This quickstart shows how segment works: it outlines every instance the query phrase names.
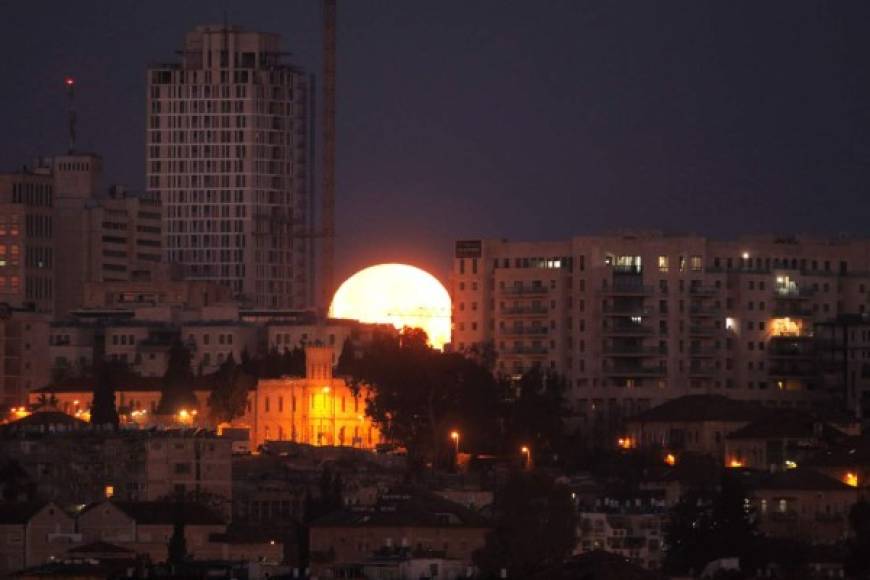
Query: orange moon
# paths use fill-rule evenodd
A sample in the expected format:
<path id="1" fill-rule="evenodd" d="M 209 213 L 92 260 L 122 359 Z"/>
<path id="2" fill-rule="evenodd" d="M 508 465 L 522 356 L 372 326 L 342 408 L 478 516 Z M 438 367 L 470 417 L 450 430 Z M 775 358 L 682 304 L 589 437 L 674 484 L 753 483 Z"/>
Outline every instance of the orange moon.
<path id="1" fill-rule="evenodd" d="M 398 329 L 405 327 L 419 328 L 425 331 L 432 347 L 440 349 L 450 341 L 451 321 L 451 301 L 447 291 L 438 279 L 422 269 L 404 264 L 380 264 L 363 269 L 346 280 L 335 293 L 329 312 L 330 317 L 352 319 L 367 323 L 391 324 Z"/>

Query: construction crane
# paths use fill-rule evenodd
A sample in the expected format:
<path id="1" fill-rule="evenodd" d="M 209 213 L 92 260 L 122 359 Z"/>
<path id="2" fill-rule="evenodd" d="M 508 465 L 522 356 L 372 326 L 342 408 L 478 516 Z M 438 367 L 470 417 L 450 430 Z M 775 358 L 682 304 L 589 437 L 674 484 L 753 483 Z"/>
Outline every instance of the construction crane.
<path id="1" fill-rule="evenodd" d="M 67 90 L 68 106 L 68 120 L 69 142 L 69 154 L 74 153 L 76 141 L 76 113 L 74 104 L 75 90 L 75 79 L 69 76 L 64 79 L 64 83 Z"/>
<path id="2" fill-rule="evenodd" d="M 322 134 L 323 144 L 321 202 L 321 231 L 322 239 L 320 268 L 321 290 L 320 308 L 324 317 L 327 315 L 334 288 L 334 248 L 335 236 L 334 221 L 335 199 L 335 162 L 336 148 L 335 144 L 336 38 L 336 0 L 323 0 L 323 82 Z"/>

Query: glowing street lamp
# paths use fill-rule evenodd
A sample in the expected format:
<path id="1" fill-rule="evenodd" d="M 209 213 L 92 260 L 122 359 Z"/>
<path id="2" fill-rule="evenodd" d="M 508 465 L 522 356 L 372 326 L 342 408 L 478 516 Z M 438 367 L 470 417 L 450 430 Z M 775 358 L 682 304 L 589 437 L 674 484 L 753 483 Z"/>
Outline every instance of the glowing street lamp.
<path id="1" fill-rule="evenodd" d="M 527 446 L 522 446 L 520 450 L 524 457 L 525 463 L 525 469 L 531 469 L 531 449 Z"/>
<path id="2" fill-rule="evenodd" d="M 459 461 L 459 448 L 460 434 L 458 430 L 454 430 L 450 432 L 450 438 L 454 444 L 455 459 L 455 463 L 458 467 Z"/>

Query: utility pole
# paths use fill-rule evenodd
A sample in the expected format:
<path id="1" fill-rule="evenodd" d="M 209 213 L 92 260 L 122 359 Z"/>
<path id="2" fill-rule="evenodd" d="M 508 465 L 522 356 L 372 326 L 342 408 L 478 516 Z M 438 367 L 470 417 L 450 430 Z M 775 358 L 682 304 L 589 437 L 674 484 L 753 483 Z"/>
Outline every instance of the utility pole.
<path id="1" fill-rule="evenodd" d="M 321 205 L 321 232 L 323 241 L 321 249 L 321 302 L 320 307 L 323 318 L 327 317 L 334 287 L 334 247 L 335 169 L 335 147 L 336 53 L 336 0 L 323 0 L 323 108 L 322 135 L 323 143 Z"/>

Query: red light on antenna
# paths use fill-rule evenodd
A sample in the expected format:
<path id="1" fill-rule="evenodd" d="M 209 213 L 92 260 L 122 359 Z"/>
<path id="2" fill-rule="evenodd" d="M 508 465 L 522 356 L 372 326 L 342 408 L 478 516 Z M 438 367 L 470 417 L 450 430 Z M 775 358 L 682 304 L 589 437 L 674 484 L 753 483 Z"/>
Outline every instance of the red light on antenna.
<path id="1" fill-rule="evenodd" d="M 64 83 L 65 81 L 66 86 L 72 86 L 75 84 L 75 80 L 71 77 L 66 77 Z"/>

